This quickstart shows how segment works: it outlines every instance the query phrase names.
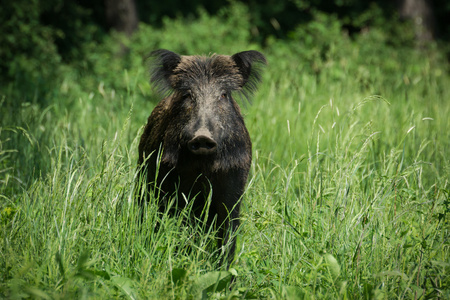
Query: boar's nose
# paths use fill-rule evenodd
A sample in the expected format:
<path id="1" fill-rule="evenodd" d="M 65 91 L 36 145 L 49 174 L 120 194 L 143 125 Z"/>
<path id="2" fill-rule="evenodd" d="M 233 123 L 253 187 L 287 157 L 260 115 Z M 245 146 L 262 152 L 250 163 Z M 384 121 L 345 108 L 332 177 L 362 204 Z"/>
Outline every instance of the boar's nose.
<path id="1" fill-rule="evenodd" d="M 193 139 L 188 142 L 188 148 L 190 152 L 196 155 L 208 155 L 213 154 L 216 152 L 217 148 L 217 143 L 211 138 L 204 135 L 200 135 L 193 138 Z"/>

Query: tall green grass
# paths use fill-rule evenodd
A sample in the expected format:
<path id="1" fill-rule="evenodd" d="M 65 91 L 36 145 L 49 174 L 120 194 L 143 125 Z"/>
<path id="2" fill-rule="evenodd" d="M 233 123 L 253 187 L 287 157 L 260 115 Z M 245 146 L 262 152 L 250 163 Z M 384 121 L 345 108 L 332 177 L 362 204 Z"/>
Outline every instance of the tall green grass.
<path id="1" fill-rule="evenodd" d="M 269 61 L 261 87 L 251 104 L 242 104 L 246 122 L 253 141 L 253 161 L 247 190 L 242 200 L 242 225 L 239 230 L 236 259 L 229 272 L 218 267 L 211 229 L 188 225 L 189 211 L 177 218 L 159 215 L 154 201 L 145 206 L 143 225 L 139 225 L 140 213 L 133 195 L 136 178 L 137 145 L 141 130 L 158 98 L 148 87 L 145 66 L 135 57 L 131 63 L 133 69 L 114 64 L 106 75 L 108 52 L 99 52 L 101 70 L 83 77 L 69 71 L 46 101 L 15 99 L 15 92 L 3 96 L 0 135 L 0 207 L 1 211 L 0 246 L 0 297 L 5 298 L 84 298 L 129 298 L 133 299 L 162 298 L 278 298 L 283 299 L 316 298 L 335 299 L 450 298 L 449 223 L 449 150 L 450 81 L 448 63 L 436 49 L 420 50 L 390 47 L 376 30 L 352 40 L 330 25 L 328 31 L 312 25 L 295 32 L 291 41 L 269 41 L 264 51 Z M 192 38 L 183 35 L 182 47 L 191 54 L 203 53 L 209 44 L 198 39 L 208 34 L 208 24 L 222 25 L 215 18 L 205 15 L 192 25 L 178 21 L 156 32 L 151 43 L 146 26 L 130 45 L 130 55 L 138 55 L 145 45 L 170 47 L 159 42 L 165 34 L 168 40 L 176 39 L 177 31 L 194 28 Z M 313 51 L 298 42 L 298 35 L 306 33 L 324 36 Z M 230 36 L 243 49 L 223 48 L 229 51 L 238 51 L 253 47 L 246 42 L 247 36 Z M 249 25 L 230 22 L 222 30 L 229 40 L 226 29 Z"/>

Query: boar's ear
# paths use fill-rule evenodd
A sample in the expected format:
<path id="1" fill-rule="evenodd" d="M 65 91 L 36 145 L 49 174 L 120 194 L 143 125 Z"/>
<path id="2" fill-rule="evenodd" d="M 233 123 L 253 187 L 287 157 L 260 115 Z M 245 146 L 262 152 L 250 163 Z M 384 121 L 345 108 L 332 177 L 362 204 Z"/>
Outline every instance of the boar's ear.
<path id="1" fill-rule="evenodd" d="M 266 65 L 266 59 L 263 54 L 257 51 L 251 50 L 237 53 L 232 56 L 231 57 L 236 64 L 239 69 L 239 73 L 242 75 L 243 79 L 241 86 L 244 97 L 248 98 L 252 94 L 256 91 L 258 83 L 261 81 L 261 69 L 263 65 Z"/>
<path id="2" fill-rule="evenodd" d="M 154 85 L 158 92 L 164 94 L 170 92 L 173 88 L 170 80 L 170 76 L 172 75 L 174 70 L 181 61 L 181 57 L 177 54 L 168 50 L 162 49 L 158 50 L 154 50 L 149 56 L 154 58 L 150 65 L 150 73 L 151 77 L 150 80 Z"/>

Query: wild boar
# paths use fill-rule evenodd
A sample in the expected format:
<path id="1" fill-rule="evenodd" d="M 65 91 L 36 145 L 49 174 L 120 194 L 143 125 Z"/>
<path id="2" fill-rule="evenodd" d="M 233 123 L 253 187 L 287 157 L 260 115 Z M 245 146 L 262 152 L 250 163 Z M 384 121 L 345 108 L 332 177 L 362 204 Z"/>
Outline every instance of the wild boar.
<path id="1" fill-rule="evenodd" d="M 176 205 L 169 211 L 172 215 L 186 206 L 186 199 L 193 199 L 193 213 L 199 218 L 210 195 L 207 224 L 211 225 L 214 220 L 218 230 L 217 245 L 225 254 L 222 258 L 228 266 L 234 258 L 236 241 L 234 235 L 239 225 L 240 200 L 245 188 L 252 158 L 252 144 L 238 105 L 231 95 L 235 92 L 248 99 L 256 89 L 261 79 L 261 69 L 266 63 L 265 57 L 258 51 L 244 51 L 231 56 L 223 55 L 201 56 L 182 56 L 167 50 L 152 51 L 153 61 L 151 68 L 151 83 L 161 92 L 167 95 L 152 111 L 140 140 L 138 165 L 147 190 L 153 190 L 155 198 L 159 200 L 159 208 L 162 213 L 167 209 L 168 200 L 175 197 Z"/>

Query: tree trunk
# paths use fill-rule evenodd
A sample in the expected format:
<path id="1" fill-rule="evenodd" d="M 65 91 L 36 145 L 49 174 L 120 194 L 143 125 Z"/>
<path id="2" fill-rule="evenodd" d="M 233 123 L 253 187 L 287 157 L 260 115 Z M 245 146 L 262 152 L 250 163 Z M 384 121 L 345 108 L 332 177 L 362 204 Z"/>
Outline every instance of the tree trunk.
<path id="1" fill-rule="evenodd" d="M 113 29 L 119 32 L 122 32 L 129 36 L 137 29 L 139 21 L 134 0 L 105 0 L 106 19 L 109 26 Z"/>
<path id="2" fill-rule="evenodd" d="M 411 19 L 413 20 L 415 27 L 415 32 L 416 38 L 419 43 L 427 42 L 433 40 L 435 36 L 435 18 L 434 14 L 430 0 L 399 0 L 399 13 L 401 17 Z"/>

